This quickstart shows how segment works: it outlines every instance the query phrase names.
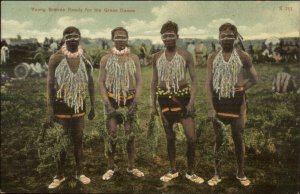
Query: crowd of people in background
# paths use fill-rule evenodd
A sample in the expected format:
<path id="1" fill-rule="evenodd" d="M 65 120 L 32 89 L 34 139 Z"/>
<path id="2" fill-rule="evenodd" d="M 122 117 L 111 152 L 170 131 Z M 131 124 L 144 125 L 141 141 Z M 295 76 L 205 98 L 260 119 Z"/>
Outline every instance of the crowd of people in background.
<path id="1" fill-rule="evenodd" d="M 276 43 L 269 42 L 271 43 L 266 44 L 266 42 L 262 42 L 260 48 L 256 49 L 257 50 L 254 49 L 252 44 L 250 44 L 247 51 L 251 56 L 253 59 L 254 63 L 282 63 L 299 62 L 300 58 L 299 57 L 300 50 L 299 43 L 296 39 L 293 42 L 292 40 L 288 41 L 280 40 L 280 42 Z"/>

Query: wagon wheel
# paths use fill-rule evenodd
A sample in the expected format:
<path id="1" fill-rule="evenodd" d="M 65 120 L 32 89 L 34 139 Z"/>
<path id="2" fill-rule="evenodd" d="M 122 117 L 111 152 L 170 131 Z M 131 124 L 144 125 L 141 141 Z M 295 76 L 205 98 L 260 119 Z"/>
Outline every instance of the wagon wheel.
<path id="1" fill-rule="evenodd" d="M 25 78 L 29 75 L 30 67 L 27 63 L 21 63 L 15 67 L 14 70 L 14 75 L 18 78 L 24 79 Z"/>

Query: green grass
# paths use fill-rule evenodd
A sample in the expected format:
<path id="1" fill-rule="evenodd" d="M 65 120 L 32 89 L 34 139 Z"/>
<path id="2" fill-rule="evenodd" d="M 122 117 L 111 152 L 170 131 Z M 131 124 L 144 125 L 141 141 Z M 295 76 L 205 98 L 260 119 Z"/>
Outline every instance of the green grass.
<path id="1" fill-rule="evenodd" d="M 247 93 L 249 104 L 248 122 L 245 131 L 246 153 L 246 174 L 254 185 L 243 189 L 235 179 L 235 168 L 236 164 L 232 139 L 229 137 L 229 145 L 223 161 L 223 167 L 224 181 L 216 187 L 212 188 L 206 184 L 198 185 L 188 182 L 184 177 L 186 170 L 186 143 L 182 130 L 177 132 L 177 166 L 181 176 L 167 184 L 160 182 L 159 177 L 168 171 L 169 165 L 167 155 L 165 133 L 161 131 L 157 155 L 154 159 L 146 147 L 147 124 L 149 120 L 150 104 L 150 86 L 152 69 L 148 67 L 142 68 L 143 84 L 143 89 L 138 112 L 140 125 L 143 130 L 136 138 L 136 166 L 146 174 L 142 180 L 134 178 L 126 173 L 127 161 L 127 156 L 120 151 L 116 154 L 116 164 L 119 169 L 111 181 L 105 181 L 101 180 L 102 174 L 106 172 L 107 161 L 104 155 L 103 141 L 99 135 L 97 127 L 103 118 L 103 107 L 99 93 L 98 78 L 98 69 L 94 69 L 94 76 L 96 92 L 96 118 L 90 122 L 86 117 L 86 125 L 84 141 L 84 158 L 85 174 L 93 180 L 89 186 L 83 186 L 74 179 L 69 179 L 58 189 L 52 192 L 59 193 L 204 193 L 296 193 L 298 180 L 297 171 L 297 157 L 299 157 L 299 113 L 296 108 L 299 98 L 296 94 L 286 94 L 276 95 L 271 93 L 272 75 L 281 70 L 281 66 L 257 65 L 256 68 L 261 81 Z M 55 173 L 55 168 L 39 174 L 36 169 L 39 164 L 35 142 L 47 117 L 46 110 L 46 79 L 29 78 L 24 81 L 14 81 L 11 86 L 7 86 L 5 90 L 1 89 L 1 191 L 9 193 L 13 192 L 30 193 L 49 193 L 47 187 Z M 198 137 L 196 156 L 195 173 L 207 180 L 213 175 L 213 153 L 214 135 L 212 127 L 208 124 L 199 127 L 203 130 L 198 132 Z M 197 127 L 206 119 L 207 111 L 204 88 L 205 76 L 206 69 L 197 68 L 196 72 L 198 76 L 198 89 L 196 101 Z M 67 156 L 66 175 L 70 176 L 74 175 L 74 159 L 72 149 Z M 293 75 L 299 75 L 300 71 L 296 64 L 289 65 Z"/>

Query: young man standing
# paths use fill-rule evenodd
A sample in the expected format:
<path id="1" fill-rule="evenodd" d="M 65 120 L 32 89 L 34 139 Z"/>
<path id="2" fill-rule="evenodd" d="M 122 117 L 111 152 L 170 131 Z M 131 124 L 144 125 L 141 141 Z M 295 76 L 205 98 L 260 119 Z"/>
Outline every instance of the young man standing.
<path id="1" fill-rule="evenodd" d="M 211 54 L 208 59 L 206 88 L 208 100 L 208 118 L 213 121 L 213 125 L 216 136 L 215 151 L 216 156 L 218 156 L 219 151 L 223 141 L 223 133 L 222 124 L 226 125 L 230 124 L 234 143 L 238 167 L 236 177 L 242 185 L 246 186 L 250 185 L 250 180 L 244 175 L 244 163 L 245 147 L 243 139 L 243 130 L 245 125 L 246 115 L 246 108 L 245 91 L 257 83 L 257 73 L 248 54 L 240 49 L 234 47 L 234 43 L 239 35 L 236 27 L 228 22 L 219 27 L 219 39 L 222 49 Z M 217 185 L 221 181 L 220 168 L 220 158 L 216 157 L 215 161 L 215 176 L 207 182 L 211 186 Z"/>
<path id="2" fill-rule="evenodd" d="M 53 125 L 54 120 L 61 124 L 66 134 L 69 134 L 74 144 L 74 152 L 76 163 L 76 178 L 84 184 L 88 184 L 92 181 L 82 173 L 82 168 L 83 147 L 82 142 L 84 124 L 84 117 L 86 110 L 85 100 L 86 96 L 86 90 L 88 90 L 90 98 L 91 108 L 88 118 L 93 119 L 95 115 L 94 108 L 94 84 L 92 74 L 92 66 L 89 60 L 84 56 L 83 51 L 79 44 L 81 37 L 80 31 L 76 27 L 70 26 L 65 29 L 63 33 L 63 38 L 65 43 L 59 51 L 52 55 L 49 61 L 49 68 L 47 82 L 47 103 L 49 118 L 49 124 Z M 64 175 L 64 164 L 67 152 L 63 151 L 60 156 L 57 173 L 52 182 L 48 187 L 49 189 L 53 189 L 57 187 L 65 180 Z"/>
<path id="3" fill-rule="evenodd" d="M 176 167 L 175 160 L 176 154 L 176 147 L 175 145 L 176 135 L 173 129 L 174 124 L 181 123 L 184 129 L 187 140 L 187 150 L 188 170 L 186 174 L 186 178 L 199 184 L 203 183 L 205 181 L 193 173 L 194 167 L 195 147 L 196 138 L 194 116 L 194 106 L 197 84 L 192 55 L 187 51 L 176 46 L 176 41 L 179 37 L 177 24 L 171 21 L 167 21 L 161 28 L 161 37 L 165 45 L 165 49 L 155 54 L 153 62 L 153 74 L 151 87 L 152 105 L 151 115 L 158 115 L 156 101 L 158 100 L 161 112 L 161 117 L 165 131 L 167 140 L 167 149 L 170 162 L 171 170 L 160 178 L 160 181 L 167 182 L 179 176 Z M 186 73 L 188 71 L 192 81 L 191 88 L 188 85 Z"/>
<path id="4" fill-rule="evenodd" d="M 110 53 L 103 57 L 100 62 L 100 72 L 99 81 L 100 91 L 105 108 L 105 113 L 107 118 L 106 125 L 109 134 L 112 138 L 116 138 L 117 134 L 117 124 L 123 124 L 126 135 L 129 135 L 132 131 L 134 121 L 137 108 L 138 101 L 141 94 L 142 85 L 141 70 L 138 56 L 131 53 L 129 48 L 127 47 L 128 39 L 128 34 L 127 30 L 121 27 L 118 27 L 112 30 L 112 38 L 115 47 L 112 48 Z M 127 172 L 132 174 L 137 177 L 142 177 L 145 175 L 141 171 L 134 167 L 135 148 L 134 147 L 134 136 L 130 136 L 126 146 L 128 157 L 128 165 Z M 107 180 L 111 179 L 114 173 L 114 157 L 116 148 L 116 144 L 114 142 L 110 142 L 111 148 L 108 152 L 108 171 L 102 176 L 103 180 Z M 127 107 L 128 109 L 126 115 L 122 115 L 126 118 L 120 122 L 120 116 L 117 112 L 117 109 Z"/>

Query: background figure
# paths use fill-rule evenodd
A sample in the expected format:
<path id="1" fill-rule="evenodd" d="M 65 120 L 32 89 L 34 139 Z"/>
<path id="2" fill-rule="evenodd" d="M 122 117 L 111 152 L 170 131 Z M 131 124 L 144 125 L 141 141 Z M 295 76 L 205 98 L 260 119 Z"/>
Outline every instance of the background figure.
<path id="1" fill-rule="evenodd" d="M 206 59 L 207 53 L 207 49 L 203 42 L 201 41 L 197 41 L 196 45 L 195 46 L 195 66 L 199 66 L 203 67 L 206 66 Z"/>
<path id="2" fill-rule="evenodd" d="M 195 41 L 191 41 L 188 45 L 187 47 L 187 51 L 191 53 L 192 55 L 193 62 L 195 62 Z"/>
<path id="3" fill-rule="evenodd" d="M 6 64 L 9 57 L 9 50 L 7 46 L 3 45 L 1 48 L 1 65 L 4 64 Z"/>
<path id="4" fill-rule="evenodd" d="M 278 93 L 283 93 L 292 92 L 296 90 L 296 86 L 294 78 L 290 73 L 290 70 L 288 66 L 284 66 L 282 70 L 282 72 L 277 73 L 273 80 L 272 85 L 272 91 Z"/>
<path id="5" fill-rule="evenodd" d="M 49 49 L 50 43 L 50 41 L 46 36 L 43 43 L 43 47 L 46 49 Z"/>
<path id="6" fill-rule="evenodd" d="M 139 57 L 141 66 L 145 66 L 146 64 L 146 51 L 147 53 L 146 45 L 143 43 L 142 42 L 140 49 L 139 50 L 140 52 Z"/>
<path id="7" fill-rule="evenodd" d="M 49 48 L 50 46 L 50 50 L 53 54 L 54 53 L 57 51 L 58 47 L 58 45 L 56 41 L 55 40 L 54 41 L 52 37 L 50 41 L 51 42 Z"/>

